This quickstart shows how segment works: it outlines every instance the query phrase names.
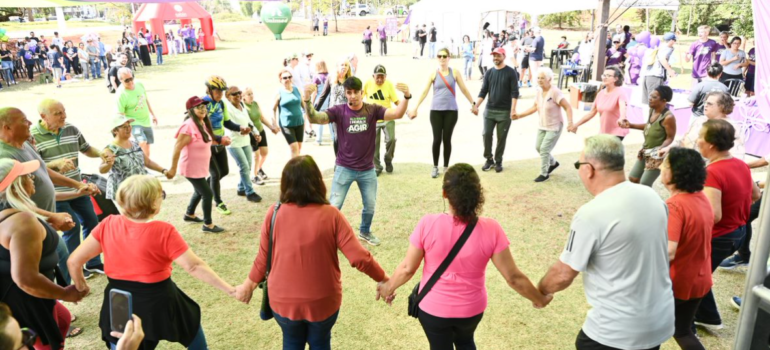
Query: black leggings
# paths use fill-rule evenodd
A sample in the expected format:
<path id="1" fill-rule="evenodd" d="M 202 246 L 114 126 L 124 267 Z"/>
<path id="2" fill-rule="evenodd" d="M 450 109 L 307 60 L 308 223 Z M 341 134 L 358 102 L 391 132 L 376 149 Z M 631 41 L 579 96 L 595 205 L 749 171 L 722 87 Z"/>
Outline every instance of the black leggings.
<path id="1" fill-rule="evenodd" d="M 431 350 L 475 350 L 474 333 L 483 316 L 483 313 L 469 318 L 442 318 L 431 315 L 420 309 L 418 318 L 428 339 Z"/>
<path id="2" fill-rule="evenodd" d="M 229 170 L 227 153 L 225 147 L 215 145 L 211 147 L 211 155 L 209 167 L 210 174 L 210 178 L 208 179 L 211 190 L 213 191 L 214 201 L 218 204 L 222 203 L 220 188 L 220 180 L 229 174 Z"/>
<path id="3" fill-rule="evenodd" d="M 212 210 L 212 204 L 213 194 L 208 182 L 203 178 L 185 178 L 194 186 L 194 192 L 189 203 L 186 213 L 189 216 L 193 216 L 202 198 L 204 203 L 202 205 L 204 217 L 204 223 L 208 225 L 212 224 L 212 220 L 211 216 Z"/>
<path id="4" fill-rule="evenodd" d="M 619 349 L 604 345 L 592 339 L 585 334 L 582 328 L 577 337 L 575 345 L 577 350 L 621 350 Z M 645 350 L 660 350 L 660 345 L 650 348 Z"/>
<path id="5" fill-rule="evenodd" d="M 35 65 L 34 63 L 30 64 L 26 64 L 26 68 L 29 80 L 33 80 L 33 72 Z"/>
<path id="6" fill-rule="evenodd" d="M 675 299 L 675 329 L 674 338 L 682 350 L 705 350 L 705 348 L 693 332 L 692 326 L 696 311 L 697 311 L 701 301 L 701 297 L 695 299 L 683 300 Z"/>
<path id="7" fill-rule="evenodd" d="M 444 145 L 444 167 L 448 167 L 452 149 L 452 145 L 451 142 L 453 131 L 458 120 L 458 110 L 448 110 L 444 111 L 430 110 L 430 121 L 433 132 L 433 142 L 432 146 L 433 162 L 434 166 L 438 166 L 439 155 L 442 141 Z"/>

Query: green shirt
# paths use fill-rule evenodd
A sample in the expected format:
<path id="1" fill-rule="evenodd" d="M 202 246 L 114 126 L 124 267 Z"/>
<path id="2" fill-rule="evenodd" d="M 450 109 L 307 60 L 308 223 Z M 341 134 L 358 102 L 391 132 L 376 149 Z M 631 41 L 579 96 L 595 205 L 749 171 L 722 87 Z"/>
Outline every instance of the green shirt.
<path id="1" fill-rule="evenodd" d="M 36 150 L 46 164 L 61 159 L 72 159 L 75 166 L 74 170 L 61 174 L 80 183 L 81 181 L 81 173 L 79 167 L 78 160 L 79 152 L 85 152 L 89 150 L 90 146 L 78 129 L 74 126 L 68 123 L 60 128 L 58 134 L 55 134 L 43 126 L 41 121 L 31 127 L 30 131 L 36 142 Z M 74 188 L 55 186 L 55 192 L 76 192 Z"/>
<path id="2" fill-rule="evenodd" d="M 125 114 L 128 118 L 136 120 L 131 125 L 136 125 L 146 127 L 151 127 L 150 115 L 145 88 L 141 82 L 135 81 L 133 90 L 127 90 L 122 83 L 117 92 L 118 98 L 117 102 L 118 112 Z"/>
<path id="3" fill-rule="evenodd" d="M 250 104 L 244 102 L 244 104 L 247 108 L 250 119 L 253 124 L 258 130 L 259 132 L 263 132 L 263 125 L 261 121 L 262 115 L 258 104 L 255 100 Z"/>

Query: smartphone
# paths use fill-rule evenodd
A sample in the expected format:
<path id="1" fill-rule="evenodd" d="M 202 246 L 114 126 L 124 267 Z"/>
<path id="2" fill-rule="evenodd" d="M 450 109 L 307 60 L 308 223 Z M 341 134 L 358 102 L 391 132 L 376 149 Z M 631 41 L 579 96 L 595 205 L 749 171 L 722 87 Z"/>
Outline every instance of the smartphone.
<path id="1" fill-rule="evenodd" d="M 131 318 L 133 313 L 132 302 L 132 294 L 129 292 L 117 289 L 112 289 L 109 294 L 110 308 L 110 322 L 112 331 L 120 332 L 124 332 L 127 323 Z"/>

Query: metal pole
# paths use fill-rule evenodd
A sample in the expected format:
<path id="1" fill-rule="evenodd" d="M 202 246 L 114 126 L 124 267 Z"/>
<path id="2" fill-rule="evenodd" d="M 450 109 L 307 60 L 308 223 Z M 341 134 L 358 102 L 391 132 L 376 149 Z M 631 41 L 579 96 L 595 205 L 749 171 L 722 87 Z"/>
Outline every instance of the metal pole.
<path id="1" fill-rule="evenodd" d="M 599 34 L 594 39 L 594 45 L 595 45 L 593 57 L 593 62 L 591 67 L 592 71 L 591 77 L 595 80 L 601 81 L 600 77 L 603 73 L 605 67 L 606 51 L 605 45 L 607 37 L 607 25 L 609 17 L 610 4 L 610 0 L 599 0 L 598 3 L 599 18 L 598 29 Z"/>
<path id="2" fill-rule="evenodd" d="M 751 257 L 739 317 L 734 349 L 750 349 L 752 336 L 754 329 L 759 307 L 761 300 L 760 298 L 761 290 L 755 292 L 755 287 L 762 286 L 768 273 L 767 266 L 768 258 L 770 258 L 770 225 L 767 224 L 770 219 L 770 208 L 767 204 L 770 199 L 770 191 L 764 191 L 762 198 L 762 203 L 760 208 L 758 236 L 755 239 L 757 243 Z M 769 171 L 765 182 L 770 184 L 770 173 Z"/>

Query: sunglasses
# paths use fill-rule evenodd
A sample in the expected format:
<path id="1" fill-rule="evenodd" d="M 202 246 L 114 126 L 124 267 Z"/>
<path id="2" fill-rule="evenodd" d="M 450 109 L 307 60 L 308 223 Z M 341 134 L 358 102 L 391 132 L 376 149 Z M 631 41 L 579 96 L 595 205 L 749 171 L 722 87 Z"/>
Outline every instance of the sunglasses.
<path id="1" fill-rule="evenodd" d="M 201 110 L 205 110 L 207 106 L 205 105 L 207 104 L 201 104 L 192 108 L 195 108 L 193 109 Z"/>
<path id="2" fill-rule="evenodd" d="M 445 59 L 449 57 L 446 55 L 438 55 L 436 56 L 440 59 Z"/>
<path id="3" fill-rule="evenodd" d="M 134 80 L 133 76 L 132 78 L 128 78 L 122 81 L 125 84 L 130 83 L 134 81 Z"/>
<path id="4" fill-rule="evenodd" d="M 620 41 L 613 41 L 614 44 L 616 44 L 620 43 Z"/>
<path id="5" fill-rule="evenodd" d="M 33 347 L 36 341 L 37 337 L 37 333 L 30 329 L 26 328 L 21 328 L 22 336 L 22 346 L 17 350 L 28 349 L 33 349 Z"/>
<path id="6" fill-rule="evenodd" d="M 26 175 L 28 179 L 29 177 L 29 179 L 34 181 L 36 177 L 34 174 L 28 174 Z"/>
<path id="7" fill-rule="evenodd" d="M 282 80 L 288 80 L 294 78 L 291 76 L 282 76 Z"/>
<path id="8" fill-rule="evenodd" d="M 230 96 L 241 96 L 242 92 L 240 91 L 236 92 L 230 93 Z"/>
<path id="9" fill-rule="evenodd" d="M 585 162 L 580 162 L 579 160 L 574 163 L 575 170 L 579 170 L 580 166 L 583 165 L 588 165 L 592 167 L 593 169 L 593 165 L 591 163 Z"/>

